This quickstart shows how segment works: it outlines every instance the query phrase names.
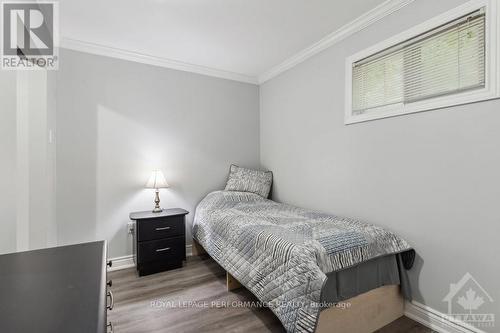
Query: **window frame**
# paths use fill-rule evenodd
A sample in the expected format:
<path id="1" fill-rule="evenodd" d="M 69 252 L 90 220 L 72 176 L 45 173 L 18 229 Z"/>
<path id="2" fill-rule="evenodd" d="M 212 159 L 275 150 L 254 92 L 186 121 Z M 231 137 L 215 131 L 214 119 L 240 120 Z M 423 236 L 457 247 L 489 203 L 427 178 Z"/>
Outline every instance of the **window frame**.
<path id="1" fill-rule="evenodd" d="M 500 35 L 500 19 L 498 13 L 498 0 L 473 0 L 422 23 L 399 34 L 374 45 L 351 56 L 346 59 L 346 66 L 345 125 L 350 124 L 420 112 L 483 101 L 500 97 L 500 68 L 498 64 L 500 53 L 500 44 L 497 40 Z M 353 64 L 359 61 L 386 49 L 408 40 L 428 31 L 482 8 L 485 8 L 485 87 L 444 96 L 440 96 L 406 104 L 401 103 L 373 108 L 366 114 L 353 114 L 352 106 Z"/>

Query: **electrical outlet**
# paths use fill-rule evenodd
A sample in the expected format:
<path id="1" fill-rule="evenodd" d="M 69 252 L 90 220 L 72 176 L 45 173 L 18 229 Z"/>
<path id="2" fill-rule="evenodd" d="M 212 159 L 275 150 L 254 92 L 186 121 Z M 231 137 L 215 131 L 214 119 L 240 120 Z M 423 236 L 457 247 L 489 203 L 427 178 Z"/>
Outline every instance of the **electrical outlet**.
<path id="1" fill-rule="evenodd" d="M 131 235 L 133 234 L 135 226 L 135 223 L 133 222 L 128 222 L 127 225 L 127 233 Z"/>

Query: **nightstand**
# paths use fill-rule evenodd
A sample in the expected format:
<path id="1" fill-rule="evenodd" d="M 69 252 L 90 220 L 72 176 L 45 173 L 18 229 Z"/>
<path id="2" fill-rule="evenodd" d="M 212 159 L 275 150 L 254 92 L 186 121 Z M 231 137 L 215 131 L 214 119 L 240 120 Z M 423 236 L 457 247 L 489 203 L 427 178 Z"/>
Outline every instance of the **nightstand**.
<path id="1" fill-rule="evenodd" d="M 189 212 L 183 209 L 177 208 L 165 209 L 159 213 L 152 213 L 151 211 L 135 212 L 130 214 L 130 219 L 136 222 L 133 234 L 133 247 L 134 261 L 136 265 L 139 276 L 142 276 L 181 267 L 186 257 L 185 222 L 185 217 Z"/>

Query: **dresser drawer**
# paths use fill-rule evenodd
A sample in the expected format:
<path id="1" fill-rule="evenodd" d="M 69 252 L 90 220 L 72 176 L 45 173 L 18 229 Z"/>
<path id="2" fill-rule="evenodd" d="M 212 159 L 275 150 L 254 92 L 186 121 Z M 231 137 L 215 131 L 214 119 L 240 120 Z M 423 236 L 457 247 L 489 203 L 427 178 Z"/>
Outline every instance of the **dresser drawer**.
<path id="1" fill-rule="evenodd" d="M 141 220 L 137 225 L 138 241 L 143 241 L 159 239 L 178 236 L 185 234 L 184 216 L 174 216 L 166 218 L 160 218 Z"/>
<path id="2" fill-rule="evenodd" d="M 141 242 L 138 245 L 138 261 L 140 264 L 155 261 L 174 262 L 181 262 L 184 260 L 185 250 L 185 243 L 184 234 L 183 236 L 172 238 L 166 239 Z"/>

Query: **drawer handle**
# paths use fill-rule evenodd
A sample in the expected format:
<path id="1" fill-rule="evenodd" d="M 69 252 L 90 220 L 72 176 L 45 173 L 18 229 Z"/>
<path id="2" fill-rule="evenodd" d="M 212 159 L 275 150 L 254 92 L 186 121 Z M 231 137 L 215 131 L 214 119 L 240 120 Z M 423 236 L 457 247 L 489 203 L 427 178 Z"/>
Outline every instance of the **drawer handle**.
<path id="1" fill-rule="evenodd" d="M 107 307 L 108 310 L 113 310 L 114 306 L 114 299 L 113 294 L 111 290 L 110 289 L 107 293 L 107 296 L 111 297 L 110 298 L 110 303 Z"/>
<path id="2" fill-rule="evenodd" d="M 170 250 L 170 247 L 165 247 L 167 248 L 156 249 L 156 252 L 162 252 Z"/>
<path id="3" fill-rule="evenodd" d="M 114 331 L 112 322 L 109 322 L 107 325 L 107 330 L 109 333 L 113 333 Z"/>
<path id="4" fill-rule="evenodd" d="M 154 229 L 157 231 L 168 230 L 171 228 L 167 226 L 168 227 L 161 227 Z"/>

